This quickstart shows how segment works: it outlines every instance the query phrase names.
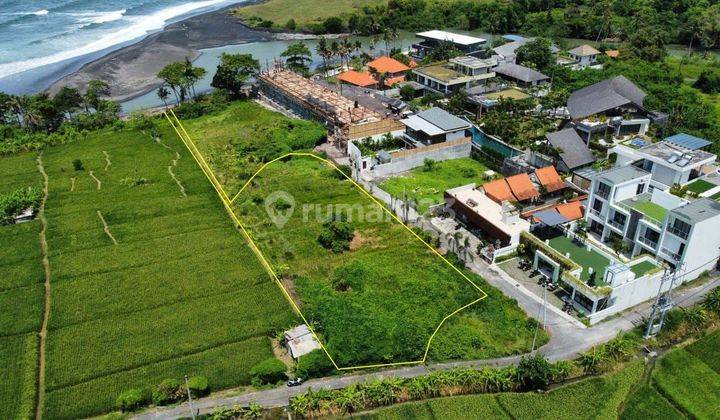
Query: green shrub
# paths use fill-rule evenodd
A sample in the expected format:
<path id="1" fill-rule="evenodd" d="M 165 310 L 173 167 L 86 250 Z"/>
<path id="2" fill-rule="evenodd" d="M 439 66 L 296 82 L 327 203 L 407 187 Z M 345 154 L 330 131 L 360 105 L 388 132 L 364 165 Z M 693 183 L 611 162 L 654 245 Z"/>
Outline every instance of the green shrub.
<path id="1" fill-rule="evenodd" d="M 555 373 L 553 367 L 544 356 L 538 353 L 533 356 L 524 356 L 518 365 L 517 369 L 517 373 L 521 388 L 525 390 L 546 389 L 549 384 L 551 379 Z"/>
<path id="2" fill-rule="evenodd" d="M 296 21 L 292 18 L 288 20 L 285 25 L 285 28 L 289 30 L 294 31 L 297 27 Z"/>
<path id="3" fill-rule="evenodd" d="M 73 167 L 75 171 L 80 171 L 84 170 L 84 166 L 81 160 L 79 159 L 74 159 L 72 162 Z"/>
<path id="4" fill-rule="evenodd" d="M 122 411 L 133 411 L 147 405 L 150 401 L 149 395 L 145 390 L 137 389 L 129 389 L 118 396 L 116 403 L 116 408 Z"/>
<path id="5" fill-rule="evenodd" d="M 343 30 L 343 23 L 342 19 L 336 16 L 332 16 L 334 17 L 329 17 L 323 22 L 323 26 L 326 33 L 341 33 Z"/>
<path id="6" fill-rule="evenodd" d="M 261 384 L 273 384 L 286 378 L 286 373 L 287 368 L 285 364 L 276 358 L 269 358 L 257 364 L 250 370 L 250 374 L 254 382 L 257 382 Z"/>
<path id="7" fill-rule="evenodd" d="M 183 394 L 180 381 L 173 379 L 166 379 L 159 384 L 152 392 L 152 400 L 155 405 L 165 405 L 176 402 L 183 398 Z"/>
<path id="8" fill-rule="evenodd" d="M 35 187 L 29 187 L 27 188 L 21 188 L 6 194 L 0 194 L 0 225 L 13 224 L 15 217 L 30 207 L 34 211 L 38 209 L 42 194 L 39 188 Z"/>
<path id="9" fill-rule="evenodd" d="M 321 349 L 316 349 L 310 353 L 299 358 L 295 371 L 298 377 L 309 378 L 326 376 L 334 370 L 334 368 L 327 356 Z"/>
<path id="10" fill-rule="evenodd" d="M 340 253 L 349 250 L 350 242 L 354 236 L 354 228 L 352 224 L 347 221 L 345 216 L 336 214 L 331 217 L 331 219 L 323 225 L 324 229 L 318 237 L 318 242 L 324 247 L 336 253 Z"/>
<path id="11" fill-rule="evenodd" d="M 196 376 L 189 378 L 187 384 L 191 394 L 194 398 L 206 395 L 209 390 L 209 382 L 207 377 L 201 376 Z"/>

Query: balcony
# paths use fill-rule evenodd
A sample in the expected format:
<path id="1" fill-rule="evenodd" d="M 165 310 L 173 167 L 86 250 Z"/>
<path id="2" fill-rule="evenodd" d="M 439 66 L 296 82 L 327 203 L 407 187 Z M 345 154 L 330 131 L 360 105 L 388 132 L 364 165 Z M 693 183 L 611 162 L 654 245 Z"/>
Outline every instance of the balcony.
<path id="1" fill-rule="evenodd" d="M 605 217 L 605 215 L 600 211 L 591 208 L 590 211 L 590 213 L 604 221 Z"/>
<path id="2" fill-rule="evenodd" d="M 662 248 L 662 253 L 668 256 L 674 261 L 678 262 L 681 260 L 682 256 L 679 254 L 666 248 Z"/>
<path id="3" fill-rule="evenodd" d="M 609 220 L 607 223 L 608 225 L 617 229 L 621 231 L 624 231 L 625 225 L 624 223 L 621 223 L 615 220 Z"/>
<path id="4" fill-rule="evenodd" d="M 654 241 L 648 238 L 643 236 L 639 236 L 637 240 L 639 242 L 649 247 L 654 250 L 657 249 L 658 243 L 657 241 Z"/>
<path id="5" fill-rule="evenodd" d="M 682 230 L 679 229 L 673 226 L 669 226 L 666 231 L 680 238 L 685 240 L 688 239 L 689 233 L 689 232 Z"/>
<path id="6" fill-rule="evenodd" d="M 609 191 L 606 191 L 600 190 L 599 189 L 595 191 L 595 195 L 596 195 L 606 200 L 610 199 L 609 198 Z"/>

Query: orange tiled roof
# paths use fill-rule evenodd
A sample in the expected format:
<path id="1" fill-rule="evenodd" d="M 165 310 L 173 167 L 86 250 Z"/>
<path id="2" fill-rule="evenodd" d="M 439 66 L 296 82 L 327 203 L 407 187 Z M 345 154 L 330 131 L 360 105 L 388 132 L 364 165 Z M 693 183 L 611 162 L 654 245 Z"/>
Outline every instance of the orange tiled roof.
<path id="1" fill-rule="evenodd" d="M 391 87 L 396 84 L 405 81 L 405 75 L 402 75 L 397 77 L 391 78 L 387 78 L 384 83 L 387 87 Z"/>
<path id="2" fill-rule="evenodd" d="M 367 66 L 376 70 L 380 73 L 389 73 L 391 74 L 409 71 L 411 68 L 399 61 L 387 56 L 382 56 L 368 63 Z"/>
<path id="3" fill-rule="evenodd" d="M 554 192 L 563 189 L 565 185 L 564 181 L 560 177 L 556 170 L 553 166 L 549 166 L 542 168 L 536 169 L 535 173 L 541 185 L 545 187 L 548 192 Z"/>
<path id="4" fill-rule="evenodd" d="M 527 173 L 523 173 L 505 178 L 514 196 L 517 197 L 518 201 L 525 201 L 539 196 L 539 193 L 532 183 L 531 179 Z"/>
<path id="5" fill-rule="evenodd" d="M 555 208 L 560 214 L 569 220 L 577 220 L 583 218 L 583 209 L 580 201 L 571 202 L 557 205 Z"/>
<path id="6" fill-rule="evenodd" d="M 362 87 L 367 87 L 377 85 L 377 81 L 367 72 L 358 72 L 353 70 L 349 70 L 338 75 L 339 80 L 347 83 Z"/>
<path id="7" fill-rule="evenodd" d="M 486 195 L 494 201 L 500 204 L 504 201 L 517 201 L 506 181 L 504 179 L 500 179 L 483 184 L 482 187 Z"/>
<path id="8" fill-rule="evenodd" d="M 617 58 L 619 55 L 619 50 L 609 50 L 605 52 L 607 56 L 611 57 L 612 58 Z"/>

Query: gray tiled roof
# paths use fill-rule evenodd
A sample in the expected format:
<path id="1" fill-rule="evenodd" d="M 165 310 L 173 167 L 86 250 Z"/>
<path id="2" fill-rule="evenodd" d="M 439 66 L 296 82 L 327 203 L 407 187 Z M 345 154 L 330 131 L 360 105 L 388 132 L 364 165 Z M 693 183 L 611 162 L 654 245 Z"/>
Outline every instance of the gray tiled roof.
<path id="1" fill-rule="evenodd" d="M 624 105 L 633 104 L 642 109 L 646 94 L 624 76 L 617 76 L 617 77 L 603 81 L 579 90 L 573 92 L 568 100 L 568 110 L 573 119 L 582 118 L 610 110 Z"/>
<path id="2" fill-rule="evenodd" d="M 673 212 L 686 217 L 695 223 L 703 221 L 720 215 L 720 202 L 707 198 L 701 198 L 681 207 L 674 209 Z"/>
<path id="3" fill-rule="evenodd" d="M 494 70 L 498 74 L 513 78 L 527 83 L 540 81 L 549 80 L 549 77 L 533 69 L 521 65 L 510 63 L 498 65 Z"/>
<path id="4" fill-rule="evenodd" d="M 465 128 L 470 128 L 471 125 L 466 121 L 440 108 L 435 107 L 418 113 L 417 116 L 438 127 L 444 131 L 453 131 Z"/>
<path id="5" fill-rule="evenodd" d="M 616 184 L 635 179 L 641 177 L 649 175 L 649 172 L 632 165 L 622 166 L 613 168 L 598 174 L 598 177 L 607 180 L 613 184 Z"/>
<path id="6" fill-rule="evenodd" d="M 595 162 L 597 160 L 584 142 L 573 128 L 568 128 L 560 131 L 546 134 L 546 137 L 553 147 L 560 149 L 560 156 L 570 170 Z"/>

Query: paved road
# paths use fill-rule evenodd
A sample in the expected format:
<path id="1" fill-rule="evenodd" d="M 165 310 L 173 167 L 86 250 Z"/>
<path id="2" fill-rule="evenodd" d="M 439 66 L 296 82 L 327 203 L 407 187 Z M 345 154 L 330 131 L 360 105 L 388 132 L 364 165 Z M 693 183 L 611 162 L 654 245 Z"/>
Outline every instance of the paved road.
<path id="1" fill-rule="evenodd" d="M 499 367 L 517 363 L 522 355 L 483 360 L 448 362 L 384 370 L 379 372 L 357 374 L 311 380 L 301 386 L 292 388 L 284 387 L 232 396 L 213 396 L 204 398 L 194 402 L 194 409 L 202 413 L 208 413 L 221 406 L 246 405 L 254 401 L 266 408 L 286 406 L 292 396 L 305 392 L 310 388 L 317 389 L 338 389 L 350 385 L 387 377 L 409 378 L 424 375 L 435 370 L 444 370 L 459 367 L 492 366 Z M 546 327 L 550 335 L 550 341 L 542 347 L 538 351 L 552 361 L 571 359 L 595 346 L 614 338 L 619 332 L 632 329 L 650 314 L 651 303 L 644 303 L 630 311 L 591 327 L 587 327 L 556 308 L 549 306 L 545 317 Z M 526 313 L 543 322 L 542 300 L 500 270 L 478 259 L 469 264 L 469 268 L 479 274 L 491 285 L 501 290 L 504 294 L 517 300 L 518 304 Z M 685 288 L 674 295 L 676 303 L 683 307 L 691 306 L 701 301 L 705 294 L 716 287 L 720 287 L 720 278 L 701 285 Z M 189 416 L 191 411 L 189 404 L 184 403 L 175 407 L 153 409 L 137 415 L 134 419 L 170 419 Z M 380 200 L 390 203 L 390 195 L 375 186 L 369 191 Z M 411 210 L 409 216 L 411 220 L 417 219 L 417 213 Z M 398 210 L 400 203 L 393 203 Z"/>

